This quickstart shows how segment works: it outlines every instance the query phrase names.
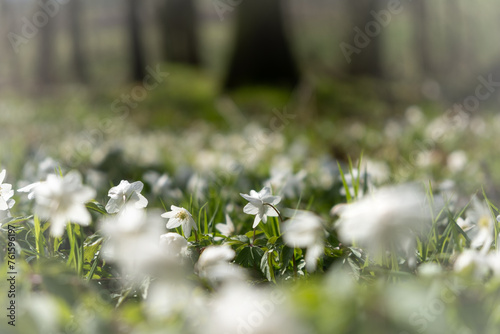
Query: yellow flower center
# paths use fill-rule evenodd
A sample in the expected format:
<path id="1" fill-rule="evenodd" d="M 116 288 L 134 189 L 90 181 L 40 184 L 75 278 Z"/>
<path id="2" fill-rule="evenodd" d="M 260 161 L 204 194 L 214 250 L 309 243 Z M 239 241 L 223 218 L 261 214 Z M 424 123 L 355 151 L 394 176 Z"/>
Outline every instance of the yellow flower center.
<path id="1" fill-rule="evenodd" d="M 177 213 L 175 217 L 181 220 L 185 220 L 188 219 L 188 213 L 184 210 L 182 210 Z"/>
<path id="2" fill-rule="evenodd" d="M 479 227 L 482 228 L 489 228 L 490 224 L 489 223 L 489 217 L 485 216 L 482 216 L 479 221 L 478 224 Z"/>

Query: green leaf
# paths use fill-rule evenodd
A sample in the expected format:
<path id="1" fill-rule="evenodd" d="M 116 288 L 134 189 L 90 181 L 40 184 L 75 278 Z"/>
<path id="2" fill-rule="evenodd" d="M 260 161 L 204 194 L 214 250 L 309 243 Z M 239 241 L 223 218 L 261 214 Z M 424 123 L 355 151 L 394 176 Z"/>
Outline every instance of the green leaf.
<path id="1" fill-rule="evenodd" d="M 350 192 L 349 187 L 346 181 L 345 176 L 339 162 L 337 162 L 337 163 L 341 177 L 344 188 L 346 192 L 346 197 L 347 203 L 348 203 L 352 202 L 352 198 Z"/>
<path id="2" fill-rule="evenodd" d="M 287 268 L 294 255 L 294 249 L 287 246 L 284 246 L 281 253 L 281 261 L 283 264 L 283 268 Z"/>
<path id="3" fill-rule="evenodd" d="M 101 204 L 97 202 L 88 202 L 86 205 L 87 209 L 99 213 L 103 215 L 107 215 L 108 214 L 104 206 Z"/>
<path id="4" fill-rule="evenodd" d="M 85 240 L 84 245 L 84 263 L 89 263 L 93 260 L 101 245 L 103 241 L 103 237 L 95 234 L 90 236 Z"/>
<path id="5" fill-rule="evenodd" d="M 260 247 L 244 246 L 238 254 L 235 259 L 235 262 L 243 266 L 243 267 L 252 268 L 250 267 L 260 266 L 261 260 L 264 254 L 264 252 Z"/>
<path id="6" fill-rule="evenodd" d="M 23 222 L 27 220 L 29 220 L 33 218 L 35 216 L 31 215 L 30 216 L 18 217 L 7 218 L 7 220 L 1 224 L 3 226 L 9 224 L 15 224 Z"/>
<path id="7" fill-rule="evenodd" d="M 262 272 L 267 279 L 267 280 L 271 282 L 275 282 L 274 268 L 273 263 L 273 257 L 274 253 L 273 249 L 268 251 L 264 252 L 263 256 L 262 256 L 260 264 L 260 268 Z"/>

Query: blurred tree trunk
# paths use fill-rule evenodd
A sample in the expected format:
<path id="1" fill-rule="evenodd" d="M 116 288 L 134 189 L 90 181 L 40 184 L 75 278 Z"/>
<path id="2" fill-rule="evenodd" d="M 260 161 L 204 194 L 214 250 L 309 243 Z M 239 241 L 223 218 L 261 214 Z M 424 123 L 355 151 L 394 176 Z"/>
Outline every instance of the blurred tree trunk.
<path id="1" fill-rule="evenodd" d="M 298 83 L 299 79 L 298 69 L 285 33 L 282 4 L 282 0 L 245 0 L 234 10 L 238 12 L 234 52 L 231 59 L 227 76 L 224 85 L 225 89 L 231 89 L 249 84 L 271 84 L 292 87 Z"/>
<path id="2" fill-rule="evenodd" d="M 417 59 L 422 76 L 426 77 L 427 76 L 434 73 L 434 67 L 431 52 L 430 38 L 428 29 L 430 22 L 429 17 L 428 4 L 424 1 L 417 1 L 413 3 L 415 7 L 414 16 L 415 48 L 415 54 L 417 55 Z"/>
<path id="3" fill-rule="evenodd" d="M 128 24 L 130 40 L 130 44 L 131 70 L 132 80 L 136 82 L 142 81 L 146 74 L 145 63 L 142 44 L 140 34 L 141 34 L 140 23 L 140 8 L 141 0 L 128 0 Z"/>
<path id="4" fill-rule="evenodd" d="M 367 76 L 381 78 L 384 74 L 382 60 L 382 34 L 371 37 L 366 34 L 367 23 L 375 21 L 371 11 L 378 11 L 381 7 L 382 0 L 348 0 L 348 9 L 352 24 L 355 29 L 350 40 L 353 41 L 357 39 L 361 39 L 363 47 L 355 44 L 361 50 L 352 56 L 348 69 L 350 74 L 354 76 Z"/>
<path id="5" fill-rule="evenodd" d="M 3 0 L 0 4 L 0 30 L 5 33 L 18 31 L 18 27 L 15 19 L 18 15 L 18 4 L 11 1 Z M 20 68 L 19 59 L 16 54 L 13 47 L 7 37 L 4 40 L 5 45 L 4 48 L 6 55 L 9 59 L 8 60 L 10 73 L 10 77 L 9 81 L 14 85 L 20 85 L 21 79 L 22 74 Z"/>
<path id="6" fill-rule="evenodd" d="M 198 46 L 197 31 L 197 18 L 194 0 L 162 0 L 159 10 L 159 21 L 161 29 L 162 43 L 162 55 L 164 60 L 168 61 L 188 64 L 193 65 L 199 65 L 200 61 Z"/>
<path id="7" fill-rule="evenodd" d="M 56 50 L 55 48 L 56 28 L 56 23 L 54 18 L 52 18 L 47 20 L 46 25 L 39 29 L 38 43 L 39 51 L 37 57 L 37 65 L 36 76 L 37 84 L 41 86 L 53 84 L 56 80 L 54 63 Z"/>
<path id="8" fill-rule="evenodd" d="M 82 39 L 81 23 L 80 19 L 82 16 L 82 4 L 81 0 L 73 0 L 68 3 L 69 8 L 70 30 L 71 39 L 72 45 L 72 62 L 75 73 L 76 80 L 81 83 L 88 83 L 88 77 L 85 58 L 84 52 L 84 48 L 82 46 Z"/>

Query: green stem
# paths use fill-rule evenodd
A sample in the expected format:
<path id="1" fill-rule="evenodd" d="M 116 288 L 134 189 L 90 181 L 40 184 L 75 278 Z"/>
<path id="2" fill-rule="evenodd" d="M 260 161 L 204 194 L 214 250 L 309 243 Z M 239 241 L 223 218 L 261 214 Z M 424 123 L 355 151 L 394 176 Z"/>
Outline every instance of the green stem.
<path id="1" fill-rule="evenodd" d="M 276 207 L 269 203 L 262 203 L 265 205 L 269 206 L 277 213 L 281 223 L 283 223 L 284 219 L 283 221 L 283 218 L 280 213 L 276 208 Z"/>
<path id="2" fill-rule="evenodd" d="M 74 269 L 77 270 L 75 250 L 76 245 L 75 238 L 72 227 L 70 223 L 69 222 L 66 226 L 67 233 L 70 244 L 70 252 L 68 257 L 67 264 L 69 266 L 73 265 Z"/>
<path id="3" fill-rule="evenodd" d="M 39 219 L 37 215 L 36 217 L 35 215 L 34 220 L 35 239 L 37 255 L 37 259 L 40 259 L 40 255 L 43 255 L 42 252 L 44 250 L 43 245 L 43 243 L 41 239 L 42 235 L 41 230 L 41 224 Z"/>
<path id="4" fill-rule="evenodd" d="M 294 249 L 292 259 L 293 268 L 294 274 L 294 278 L 297 279 L 298 275 L 297 270 L 297 266 L 295 256 L 295 247 Z"/>
<path id="5" fill-rule="evenodd" d="M 94 257 L 94 261 L 90 270 L 88 274 L 87 279 L 89 281 L 91 280 L 97 268 L 97 266 L 100 260 L 100 251 L 98 251 Z"/>
<path id="6" fill-rule="evenodd" d="M 295 247 L 292 258 L 292 261 L 294 273 L 294 276 L 295 280 L 298 276 L 298 273 L 296 261 L 295 256 Z M 285 222 L 284 221 L 284 220 L 280 213 L 276 208 L 276 207 L 271 204 L 267 203 L 264 203 L 264 205 L 267 205 L 271 207 L 277 213 L 281 223 Z M 278 225 L 278 235 L 282 234 L 280 233 L 279 224 Z M 254 232 L 255 234 L 255 229 Z"/>

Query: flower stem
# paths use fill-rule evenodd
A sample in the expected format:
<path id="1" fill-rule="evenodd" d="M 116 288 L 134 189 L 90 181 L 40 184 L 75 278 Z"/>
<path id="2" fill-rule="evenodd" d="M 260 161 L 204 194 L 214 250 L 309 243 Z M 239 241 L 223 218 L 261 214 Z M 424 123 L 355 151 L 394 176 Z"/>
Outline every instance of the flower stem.
<path id="1" fill-rule="evenodd" d="M 254 228 L 253 231 L 252 246 L 255 242 L 256 232 L 256 228 Z"/>
<path id="2" fill-rule="evenodd" d="M 296 265 L 295 252 L 295 247 L 292 258 L 292 261 L 294 273 L 294 278 L 296 279 L 298 275 L 297 264 Z M 275 206 L 269 203 L 264 203 L 264 205 L 267 205 L 271 207 L 278 215 L 280 222 L 283 223 L 284 221 L 284 220 L 280 213 Z M 278 226 L 278 232 L 279 230 L 279 224 Z M 255 229 L 254 232 L 255 234 Z M 278 233 L 280 233 L 279 231 Z"/>
<path id="3" fill-rule="evenodd" d="M 264 203 L 262 204 L 267 205 L 274 209 L 275 212 L 277 213 L 281 223 L 283 223 L 284 219 L 283 221 L 283 218 L 280 213 L 276 208 L 275 206 L 269 203 Z"/>
<path id="4" fill-rule="evenodd" d="M 295 256 L 295 250 L 294 248 L 292 259 L 293 269 L 294 273 L 294 277 L 296 280 L 298 275 L 297 272 L 297 266 Z"/>

